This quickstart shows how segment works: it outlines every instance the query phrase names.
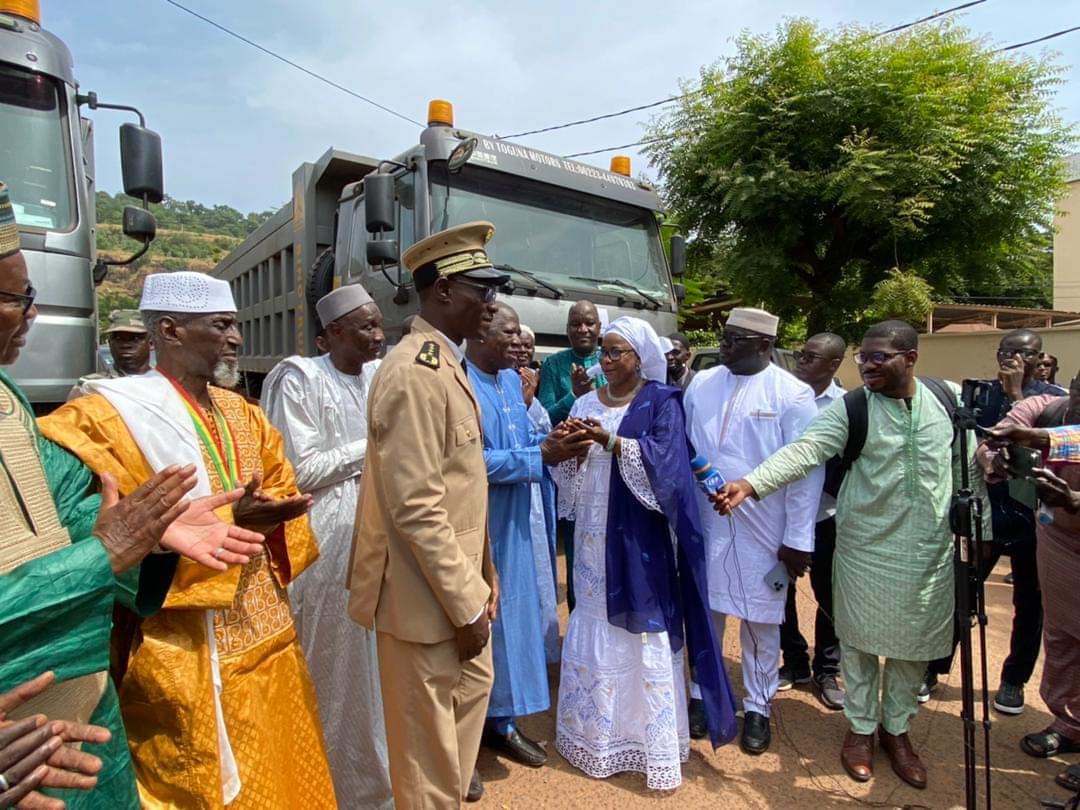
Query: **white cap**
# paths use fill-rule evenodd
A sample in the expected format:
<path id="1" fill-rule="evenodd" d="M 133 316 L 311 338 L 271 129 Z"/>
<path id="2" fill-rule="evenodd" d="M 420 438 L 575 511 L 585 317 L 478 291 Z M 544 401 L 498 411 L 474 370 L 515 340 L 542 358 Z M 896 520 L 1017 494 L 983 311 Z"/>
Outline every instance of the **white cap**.
<path id="1" fill-rule="evenodd" d="M 192 270 L 151 274 L 146 277 L 139 307 L 140 311 L 176 312 L 202 314 L 224 312 L 235 313 L 237 309 L 229 283 Z"/>
<path id="2" fill-rule="evenodd" d="M 349 284 L 332 291 L 318 300 L 316 304 L 316 309 L 320 322 L 324 327 L 341 317 L 360 307 L 373 302 L 372 298 L 360 284 Z"/>
<path id="3" fill-rule="evenodd" d="M 726 323 L 727 326 L 741 328 L 771 337 L 776 337 L 779 321 L 778 317 L 762 309 L 754 308 L 740 307 L 732 310 Z"/>

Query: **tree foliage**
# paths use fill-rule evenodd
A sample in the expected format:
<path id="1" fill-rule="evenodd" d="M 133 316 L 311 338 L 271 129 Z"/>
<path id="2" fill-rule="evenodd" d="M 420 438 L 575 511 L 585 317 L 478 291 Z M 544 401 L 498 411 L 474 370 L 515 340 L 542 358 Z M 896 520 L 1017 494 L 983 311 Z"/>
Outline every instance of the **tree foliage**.
<path id="1" fill-rule="evenodd" d="M 876 284 L 872 293 L 869 310 L 867 314 L 869 320 L 876 321 L 895 319 L 904 320 L 918 327 L 925 322 L 933 306 L 932 289 L 928 281 L 912 273 L 904 273 L 893 269 L 887 272 L 887 276 Z"/>
<path id="2" fill-rule="evenodd" d="M 874 37 L 856 26 L 829 33 L 802 19 L 783 24 L 773 36 L 741 35 L 733 58 L 701 71 L 700 92 L 687 92 L 673 113 L 654 125 L 650 152 L 662 175 L 669 208 L 701 245 L 722 285 L 748 301 L 759 301 L 788 320 L 804 312 L 810 332 L 826 328 L 854 335 L 868 316 L 874 289 L 893 267 L 925 279 L 937 297 L 998 294 L 1045 285 L 1045 242 L 1055 205 L 1064 188 L 1061 162 L 1072 136 L 1050 106 L 1061 71 L 1047 60 L 1000 55 L 956 25 L 920 27 L 902 36 Z"/>
<path id="3" fill-rule="evenodd" d="M 207 206 L 192 200 L 182 201 L 166 196 L 161 204 L 151 204 L 150 209 L 157 220 L 158 228 L 166 230 L 191 231 L 243 239 L 273 215 L 274 211 L 253 212 L 245 214 L 227 205 Z M 135 201 L 123 194 L 110 195 L 106 192 L 98 191 L 96 201 L 98 223 L 121 225 L 124 205 L 134 205 Z"/>

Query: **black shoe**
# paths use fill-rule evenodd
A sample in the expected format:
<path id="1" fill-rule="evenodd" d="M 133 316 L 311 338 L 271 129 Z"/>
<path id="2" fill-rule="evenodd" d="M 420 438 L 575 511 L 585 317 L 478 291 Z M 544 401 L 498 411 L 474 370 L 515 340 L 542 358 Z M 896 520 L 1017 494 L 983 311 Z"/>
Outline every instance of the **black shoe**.
<path id="1" fill-rule="evenodd" d="M 1020 715 L 1024 709 L 1024 694 L 1022 685 L 1018 685 L 1002 682 L 993 700 L 994 709 L 1002 713 L 1012 715 Z"/>
<path id="2" fill-rule="evenodd" d="M 740 743 L 743 750 L 748 754 L 757 755 L 764 753 L 768 748 L 771 742 L 771 735 L 769 718 L 757 712 L 751 711 L 745 711 L 744 720 Z"/>
<path id="3" fill-rule="evenodd" d="M 938 687 L 938 678 L 937 674 L 927 671 L 922 684 L 917 695 L 918 703 L 923 704 L 927 703 L 930 699 L 932 692 Z"/>
<path id="4" fill-rule="evenodd" d="M 845 697 L 845 691 L 840 687 L 834 674 L 826 673 L 813 678 L 813 690 L 822 704 L 831 710 L 837 711 L 844 709 Z"/>
<path id="5" fill-rule="evenodd" d="M 779 681 L 777 691 L 787 691 L 793 688 L 794 685 L 800 685 L 809 683 L 812 679 L 811 671 L 808 667 L 804 669 L 795 669 L 786 665 L 779 668 Z"/>
<path id="6" fill-rule="evenodd" d="M 704 739 L 708 734 L 708 726 L 703 699 L 690 698 L 688 706 L 689 730 L 689 736 L 693 739 Z"/>
<path id="7" fill-rule="evenodd" d="M 490 730 L 484 730 L 483 741 L 488 747 L 505 754 L 518 763 L 535 768 L 541 767 L 547 761 L 547 753 L 539 744 L 523 735 L 517 728 L 513 727 L 509 734 L 505 736 Z"/>
<path id="8" fill-rule="evenodd" d="M 475 768 L 465 797 L 465 801 L 470 803 L 477 802 L 481 799 L 484 793 L 484 787 L 478 772 Z"/>

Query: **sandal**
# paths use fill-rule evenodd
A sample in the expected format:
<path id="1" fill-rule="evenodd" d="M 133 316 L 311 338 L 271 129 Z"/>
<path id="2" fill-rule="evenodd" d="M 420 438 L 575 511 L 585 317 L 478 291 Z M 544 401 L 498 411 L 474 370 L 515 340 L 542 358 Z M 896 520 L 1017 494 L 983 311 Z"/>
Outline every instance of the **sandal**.
<path id="1" fill-rule="evenodd" d="M 1080 792 L 1080 765 L 1072 765 L 1055 777 L 1055 783 L 1069 791 L 1074 792 Z"/>
<path id="2" fill-rule="evenodd" d="M 1023 737 L 1020 744 L 1021 749 L 1030 756 L 1038 758 L 1048 758 L 1063 754 L 1080 752 L 1080 742 L 1071 740 L 1052 728 L 1048 728 L 1041 732 L 1028 734 Z"/>

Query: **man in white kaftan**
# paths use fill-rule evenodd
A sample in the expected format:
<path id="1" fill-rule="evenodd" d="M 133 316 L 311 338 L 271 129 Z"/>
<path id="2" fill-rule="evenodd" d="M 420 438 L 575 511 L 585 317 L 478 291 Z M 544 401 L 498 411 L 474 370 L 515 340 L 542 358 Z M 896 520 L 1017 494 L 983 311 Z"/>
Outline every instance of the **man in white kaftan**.
<path id="1" fill-rule="evenodd" d="M 785 577 L 769 577 L 783 561 L 787 572 L 797 575 L 806 570 L 813 547 L 814 525 L 824 474 L 823 469 L 792 485 L 774 502 L 756 502 L 728 517 L 719 517 L 703 494 L 700 499 L 708 563 L 709 600 L 717 635 L 722 639 L 727 615 L 740 618 L 745 717 L 741 743 L 746 752 L 758 754 L 768 749 L 770 704 L 777 690 L 780 634 L 789 583 Z M 734 309 L 725 328 L 721 349 L 722 365 L 697 374 L 686 391 L 684 403 L 688 436 L 697 453 L 706 457 L 727 482 L 742 477 L 777 450 L 798 438 L 817 414 L 812 388 L 769 362 L 778 319 L 759 309 Z M 695 684 L 692 688 L 692 721 L 699 697 Z M 766 582 L 767 578 L 784 582 L 778 590 Z"/>
<path id="2" fill-rule="evenodd" d="M 393 806 L 375 638 L 375 634 L 351 621 L 347 613 L 348 591 L 343 587 L 351 550 L 359 487 L 367 446 L 367 397 L 383 343 L 380 311 L 360 285 L 347 285 L 322 298 L 317 305 L 329 352 L 318 357 L 289 356 L 270 372 L 263 385 L 262 407 L 284 437 L 286 454 L 294 466 L 299 488 L 315 497 L 310 514 L 311 526 L 320 549 L 320 564 L 289 589 L 297 631 L 314 682 L 335 790 L 342 807 L 384 808 Z"/>

